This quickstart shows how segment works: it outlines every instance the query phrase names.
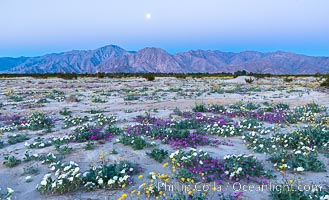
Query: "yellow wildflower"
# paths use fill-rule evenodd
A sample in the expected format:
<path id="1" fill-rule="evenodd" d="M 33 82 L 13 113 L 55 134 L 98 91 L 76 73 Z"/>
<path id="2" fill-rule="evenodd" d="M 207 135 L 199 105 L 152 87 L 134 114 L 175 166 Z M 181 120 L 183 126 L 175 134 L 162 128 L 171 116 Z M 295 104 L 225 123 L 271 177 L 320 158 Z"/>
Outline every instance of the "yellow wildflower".
<path id="1" fill-rule="evenodd" d="M 167 167 L 168 166 L 168 162 L 167 162 L 163 164 L 163 168 Z"/>

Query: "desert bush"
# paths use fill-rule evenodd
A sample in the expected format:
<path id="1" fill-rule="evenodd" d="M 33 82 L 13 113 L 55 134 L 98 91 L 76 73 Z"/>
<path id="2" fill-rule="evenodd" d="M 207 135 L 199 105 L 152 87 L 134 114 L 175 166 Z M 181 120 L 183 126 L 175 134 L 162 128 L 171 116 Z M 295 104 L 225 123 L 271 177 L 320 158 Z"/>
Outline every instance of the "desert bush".
<path id="1" fill-rule="evenodd" d="M 88 113 L 93 114 L 103 113 L 104 111 L 105 110 L 97 109 L 90 109 L 92 110 L 88 111 Z"/>
<path id="2" fill-rule="evenodd" d="M 269 160 L 277 166 L 278 166 L 278 169 L 283 170 L 287 169 L 285 168 L 290 168 L 298 173 L 302 173 L 304 171 L 325 172 L 326 171 L 324 163 L 319 160 L 318 161 L 317 154 L 313 152 L 306 152 L 309 154 L 303 154 L 302 151 L 298 150 L 293 153 L 283 153 L 283 152 L 272 154 Z"/>
<path id="3" fill-rule="evenodd" d="M 180 116 L 184 115 L 183 114 L 183 113 L 180 109 L 176 107 L 173 111 L 173 114 Z"/>
<path id="4" fill-rule="evenodd" d="M 326 78 L 326 80 L 320 84 L 320 86 L 325 87 L 329 87 L 329 78 Z"/>
<path id="5" fill-rule="evenodd" d="M 11 168 L 16 166 L 21 163 L 21 160 L 18 159 L 14 156 L 5 156 L 4 159 L 4 165 Z"/>
<path id="6" fill-rule="evenodd" d="M 75 126 L 80 125 L 89 120 L 90 119 L 86 116 L 82 117 L 74 117 L 68 116 L 70 117 L 65 117 L 64 120 L 64 128 L 69 128 Z"/>
<path id="7" fill-rule="evenodd" d="M 134 183 L 131 176 L 136 174 L 141 171 L 137 164 L 133 164 L 129 162 L 125 161 L 121 162 L 108 165 L 104 164 L 103 164 L 97 167 L 92 167 L 87 171 L 83 174 L 83 181 L 84 185 L 82 186 L 88 190 L 94 190 L 98 188 L 107 188 L 111 189 L 124 188 L 126 185 Z"/>
<path id="8" fill-rule="evenodd" d="M 30 144 L 26 142 L 25 145 L 25 147 L 33 149 L 39 149 L 47 147 L 52 145 L 52 141 L 50 141 L 40 137 L 36 137 L 38 138 L 35 138 L 33 143 Z"/>
<path id="9" fill-rule="evenodd" d="M 50 102 L 45 98 L 42 98 L 38 100 L 37 103 L 41 104 L 48 103 Z"/>
<path id="10" fill-rule="evenodd" d="M 0 187 L 0 198 L 1 200 L 5 199 L 10 200 L 12 197 L 14 190 L 10 188 L 7 188 L 7 190 L 4 194 L 4 191 L 3 193 Z"/>
<path id="11" fill-rule="evenodd" d="M 125 98 L 124 96 L 124 101 L 131 101 L 138 100 L 140 97 L 136 95 L 132 94 L 128 94 Z"/>
<path id="12" fill-rule="evenodd" d="M 148 147 L 148 143 L 140 136 L 135 136 L 137 137 L 127 135 L 123 135 L 120 140 L 120 141 L 122 144 L 132 146 L 133 149 L 136 150 L 140 150 L 146 147 L 147 145 Z"/>
<path id="13" fill-rule="evenodd" d="M 12 95 L 8 97 L 9 99 L 15 102 L 19 102 L 24 101 L 24 98 L 21 96 L 16 95 Z"/>
<path id="14" fill-rule="evenodd" d="M 66 155 L 71 153 L 73 150 L 74 149 L 68 146 L 64 146 L 62 147 L 59 145 L 55 145 L 55 149 L 62 155 Z"/>
<path id="15" fill-rule="evenodd" d="M 88 141 L 85 147 L 85 150 L 93 150 L 94 148 L 94 142 L 90 141 Z"/>
<path id="16" fill-rule="evenodd" d="M 155 79 L 155 75 L 153 74 L 146 74 L 142 76 L 144 78 L 148 81 L 154 81 Z"/>
<path id="17" fill-rule="evenodd" d="M 234 79 L 235 78 L 239 76 L 245 76 L 249 73 L 247 71 L 243 70 L 242 71 L 238 71 L 234 72 L 233 77 L 234 75 Z"/>
<path id="18" fill-rule="evenodd" d="M 97 78 L 105 78 L 106 74 L 101 72 L 97 72 L 96 75 Z"/>
<path id="19" fill-rule="evenodd" d="M 82 179 L 80 170 L 79 166 L 76 163 L 72 162 L 68 163 L 64 163 L 56 162 L 58 163 L 53 163 L 50 165 L 51 171 L 56 171 L 55 176 L 52 176 L 52 174 L 47 174 L 44 176 L 42 181 L 36 187 L 39 192 L 44 193 L 59 193 L 61 194 L 69 192 L 75 191 L 80 188 L 80 187 L 82 183 Z"/>
<path id="20" fill-rule="evenodd" d="M 15 134 L 13 135 L 9 135 L 8 138 L 8 143 L 10 144 L 14 144 L 19 143 L 25 141 L 29 139 L 26 135 L 22 134 Z"/>
<path id="21" fill-rule="evenodd" d="M 197 112 L 208 112 L 208 110 L 206 106 L 207 105 L 201 104 L 196 104 L 192 109 L 192 111 Z"/>
<path id="22" fill-rule="evenodd" d="M 290 78 L 287 77 L 283 79 L 285 83 L 286 82 L 292 82 L 293 80 L 294 79 Z"/>
<path id="23" fill-rule="evenodd" d="M 180 79 L 186 79 L 187 77 L 187 75 L 185 74 L 177 74 L 176 73 L 175 78 Z"/>
<path id="24" fill-rule="evenodd" d="M 70 111 L 65 107 L 64 109 L 59 112 L 59 114 L 64 116 L 68 116 L 72 114 L 72 111 Z"/>
<path id="25" fill-rule="evenodd" d="M 59 73 L 61 74 L 57 74 L 57 78 L 62 78 L 60 79 L 68 80 L 77 79 L 78 77 L 78 75 L 74 73 Z"/>
<path id="26" fill-rule="evenodd" d="M 245 79 L 246 83 L 251 84 L 254 82 L 254 79 L 250 77 Z"/>
<path id="27" fill-rule="evenodd" d="M 147 152 L 147 155 L 157 161 L 161 163 L 162 163 L 165 158 L 168 157 L 168 151 L 167 151 L 163 149 L 160 149 L 156 148 L 154 149 L 150 152 Z"/>
<path id="28" fill-rule="evenodd" d="M 39 170 L 38 165 L 29 165 L 23 168 L 24 173 L 23 171 L 22 175 L 37 175 L 39 174 Z"/>
<path id="29" fill-rule="evenodd" d="M 96 97 L 95 96 L 92 100 L 93 103 L 106 103 L 107 101 L 107 100 Z"/>
<path id="30" fill-rule="evenodd" d="M 194 173 L 186 169 L 183 168 L 179 170 L 175 176 L 178 180 L 184 183 L 185 182 L 192 182 L 192 183 L 196 181 L 200 181 L 198 180 L 194 180 L 197 178 Z"/>
<path id="31" fill-rule="evenodd" d="M 36 112 L 38 113 L 34 113 L 28 116 L 27 121 L 27 122 L 21 125 L 22 128 L 26 128 L 34 131 L 44 129 L 48 130 L 55 125 L 52 119 L 45 114 L 44 113 L 40 113 Z"/>

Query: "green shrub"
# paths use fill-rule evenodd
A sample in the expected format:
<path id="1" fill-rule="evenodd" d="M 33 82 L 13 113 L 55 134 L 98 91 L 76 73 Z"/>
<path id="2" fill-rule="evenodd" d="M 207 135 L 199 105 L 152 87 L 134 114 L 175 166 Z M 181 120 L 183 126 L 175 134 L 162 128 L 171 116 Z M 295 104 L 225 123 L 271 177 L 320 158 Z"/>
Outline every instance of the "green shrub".
<path id="1" fill-rule="evenodd" d="M 326 78 L 326 80 L 320 84 L 320 86 L 325 87 L 329 87 L 329 78 Z"/>
<path id="2" fill-rule="evenodd" d="M 106 103 L 107 101 L 107 100 L 96 97 L 95 96 L 92 100 L 93 103 Z"/>
<path id="3" fill-rule="evenodd" d="M 69 111 L 66 107 L 58 113 L 61 115 L 67 116 L 72 114 L 72 111 Z"/>
<path id="4" fill-rule="evenodd" d="M 302 153 L 302 151 L 298 150 L 291 153 L 285 153 L 283 152 L 271 154 L 273 155 L 268 159 L 278 167 L 278 169 L 284 169 L 287 167 L 286 166 L 292 170 L 296 171 L 297 168 L 301 168 L 300 172 L 306 171 L 321 172 L 325 172 L 326 170 L 325 164 L 319 160 L 318 160 L 316 152 L 308 152 L 305 154 Z"/>
<path id="5" fill-rule="evenodd" d="M 128 94 L 125 98 L 124 96 L 124 101 L 128 101 L 139 100 L 140 97 L 133 94 Z"/>
<path id="6" fill-rule="evenodd" d="M 192 111 L 197 112 L 208 112 L 208 108 L 203 104 L 196 104 L 195 107 L 192 108 Z"/>
<path id="7" fill-rule="evenodd" d="M 0 199 L 3 200 L 5 199 L 10 200 L 12 197 L 14 190 L 10 188 L 7 188 L 7 190 L 4 194 L 4 191 L 3 193 L 0 187 Z"/>
<path id="8" fill-rule="evenodd" d="M 144 78 L 148 81 L 154 81 L 155 79 L 155 75 L 151 74 L 146 74 L 142 76 Z"/>
<path id="9" fill-rule="evenodd" d="M 176 175 L 176 177 L 179 181 L 184 182 L 192 182 L 190 181 L 194 182 L 196 177 L 194 173 L 188 170 L 183 168 L 184 169 L 180 169 Z M 199 181 L 198 179 L 197 181 Z"/>
<path id="10" fill-rule="evenodd" d="M 8 143 L 10 144 L 14 144 L 18 143 L 23 142 L 29 139 L 26 135 L 22 134 L 15 134 L 13 135 L 9 135 L 8 138 Z"/>
<path id="11" fill-rule="evenodd" d="M 39 174 L 39 170 L 38 165 L 30 165 L 23 168 L 24 173 L 23 171 L 22 175 L 37 175 Z"/>
<path id="12" fill-rule="evenodd" d="M 8 97 L 9 99 L 15 102 L 19 102 L 24 101 L 24 98 L 20 96 L 16 95 L 12 95 Z"/>
<path id="13" fill-rule="evenodd" d="M 34 131 L 44 129 L 48 130 L 55 125 L 51 118 L 46 115 L 47 114 L 41 113 L 34 113 L 27 117 L 27 123 L 21 125 L 22 128 L 26 128 Z"/>
<path id="14" fill-rule="evenodd" d="M 18 159 L 14 156 L 5 156 L 4 158 L 5 162 L 4 160 L 4 165 L 11 168 L 16 166 L 20 164 L 21 162 L 22 161 Z"/>
<path id="15" fill-rule="evenodd" d="M 150 152 L 145 153 L 150 157 L 159 162 L 162 163 L 164 159 L 166 159 L 168 156 L 168 151 L 167 151 L 163 149 L 160 149 L 156 148 L 154 149 Z"/>
<path id="16" fill-rule="evenodd" d="M 63 194 L 69 192 L 75 191 L 80 188 L 82 183 L 82 179 L 80 170 L 79 166 L 75 163 L 74 162 L 66 163 L 62 163 L 58 162 L 56 163 L 51 163 L 50 167 L 52 171 L 56 171 L 55 176 L 52 176 L 52 174 L 47 174 L 44 176 L 42 181 L 37 186 L 37 190 L 42 193 L 58 193 Z"/>
<path id="17" fill-rule="evenodd" d="M 94 148 L 94 142 L 90 141 L 88 141 L 85 147 L 85 150 L 93 150 Z"/>
<path id="18" fill-rule="evenodd" d="M 116 155 L 114 154 L 118 154 L 118 151 L 115 149 L 114 149 L 109 153 Z"/>
<path id="19" fill-rule="evenodd" d="M 46 103 L 50 103 L 49 102 L 46 98 L 41 98 L 43 99 L 40 99 L 36 102 L 40 104 Z"/>
<path id="20" fill-rule="evenodd" d="M 245 79 L 246 83 L 251 84 L 254 82 L 254 79 L 250 77 Z"/>
<path id="21" fill-rule="evenodd" d="M 62 155 L 66 155 L 71 153 L 73 150 L 72 148 L 68 146 L 64 146 L 62 147 L 59 145 L 55 145 L 55 149 Z"/>
<path id="22" fill-rule="evenodd" d="M 177 74 L 176 73 L 175 78 L 180 79 L 186 79 L 187 77 L 187 75 L 185 74 Z"/>
<path id="23" fill-rule="evenodd" d="M 298 190 L 297 187 L 294 186 L 288 187 L 288 185 L 287 185 L 281 184 L 283 185 L 277 185 L 276 188 L 281 188 L 277 190 L 278 189 L 271 190 L 271 195 L 272 200 L 309 200 L 308 195 L 306 195 L 304 191 Z"/>
<path id="24" fill-rule="evenodd" d="M 146 147 L 147 145 L 148 147 L 148 143 L 140 136 L 135 136 L 123 135 L 120 140 L 120 141 L 122 144 L 132 146 L 133 149 L 136 150 L 140 150 Z"/>
<path id="25" fill-rule="evenodd" d="M 287 77 L 283 79 L 285 83 L 286 82 L 292 82 L 293 80 L 294 79 L 290 78 Z"/>
<path id="26" fill-rule="evenodd" d="M 83 179 L 84 187 L 88 190 L 94 190 L 98 188 L 106 188 L 113 189 L 122 188 L 122 185 L 126 185 L 132 183 L 130 179 L 129 178 L 133 175 L 137 174 L 139 172 L 138 165 L 125 161 L 121 162 L 108 165 L 104 164 L 101 165 L 97 167 L 92 167 L 87 171 L 83 174 Z"/>

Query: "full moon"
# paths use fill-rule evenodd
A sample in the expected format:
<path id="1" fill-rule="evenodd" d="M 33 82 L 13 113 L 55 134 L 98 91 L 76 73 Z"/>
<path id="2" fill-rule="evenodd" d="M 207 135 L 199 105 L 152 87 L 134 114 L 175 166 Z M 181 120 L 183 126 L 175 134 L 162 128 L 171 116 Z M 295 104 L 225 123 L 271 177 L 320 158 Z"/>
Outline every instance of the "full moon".
<path id="1" fill-rule="evenodd" d="M 148 20 L 152 19 L 150 18 L 152 17 L 150 13 L 146 13 L 145 18 Z"/>

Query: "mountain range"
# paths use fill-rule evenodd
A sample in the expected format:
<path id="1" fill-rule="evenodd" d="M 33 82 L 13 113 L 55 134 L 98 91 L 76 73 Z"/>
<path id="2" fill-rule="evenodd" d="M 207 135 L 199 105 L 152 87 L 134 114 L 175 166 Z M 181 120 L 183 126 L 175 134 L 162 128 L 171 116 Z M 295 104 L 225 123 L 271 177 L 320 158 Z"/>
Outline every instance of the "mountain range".
<path id="1" fill-rule="evenodd" d="M 136 52 L 132 51 L 127 51 L 120 47 L 115 45 L 109 45 L 93 50 L 76 50 L 60 53 L 54 53 L 36 57 L 26 57 L 12 58 L 8 57 L 0 58 L 0 72 L 5 73 L 58 73 L 62 72 L 71 73 L 89 73 L 106 72 L 113 73 L 117 72 L 138 73 L 143 72 L 172 73 L 209 73 L 232 72 L 243 70 L 249 72 L 279 74 L 304 74 L 329 73 L 329 57 L 319 56 L 309 56 L 288 52 L 281 51 L 265 53 L 254 51 L 246 51 L 237 53 L 207 50 L 193 50 L 186 52 L 171 54 L 160 48 L 145 48 Z"/>

